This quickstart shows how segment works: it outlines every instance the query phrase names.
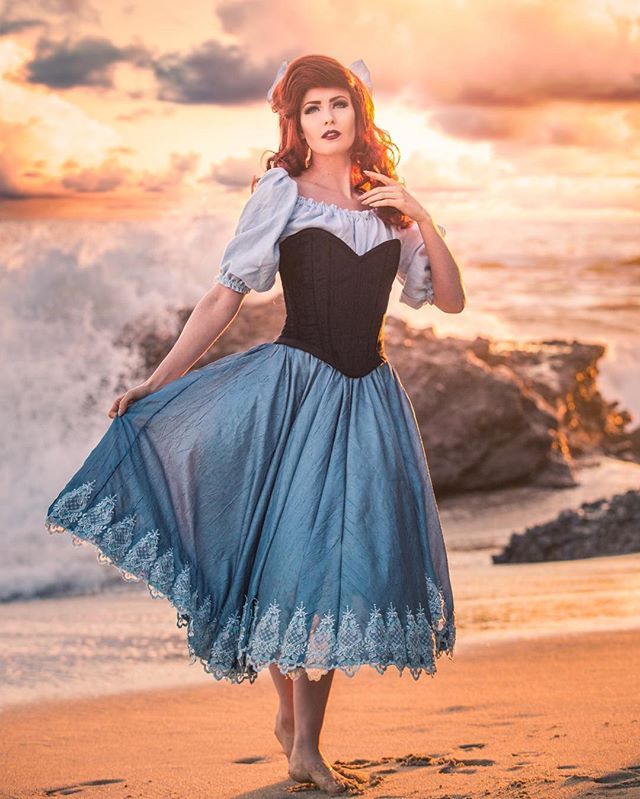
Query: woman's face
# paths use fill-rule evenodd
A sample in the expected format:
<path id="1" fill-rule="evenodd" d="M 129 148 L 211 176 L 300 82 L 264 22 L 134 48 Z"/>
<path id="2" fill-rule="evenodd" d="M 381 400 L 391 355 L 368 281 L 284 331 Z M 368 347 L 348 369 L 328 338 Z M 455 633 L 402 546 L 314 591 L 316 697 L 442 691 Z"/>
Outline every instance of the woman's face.
<path id="1" fill-rule="evenodd" d="M 302 101 L 300 112 L 300 123 L 303 135 L 312 151 L 324 155 L 331 155 L 349 151 L 355 141 L 356 127 L 356 117 L 354 108 L 347 90 L 339 88 L 323 88 L 310 88 L 305 94 Z M 341 134 L 333 138 L 323 138 L 322 134 L 330 130 L 336 130 Z"/>

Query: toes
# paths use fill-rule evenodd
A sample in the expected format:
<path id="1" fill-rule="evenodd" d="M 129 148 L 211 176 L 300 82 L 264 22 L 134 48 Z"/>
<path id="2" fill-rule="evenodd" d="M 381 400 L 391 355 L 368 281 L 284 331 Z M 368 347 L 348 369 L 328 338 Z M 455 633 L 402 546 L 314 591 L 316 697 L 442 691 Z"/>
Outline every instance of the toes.
<path id="1" fill-rule="evenodd" d="M 355 782 L 359 784 L 365 784 L 369 782 L 368 776 L 364 774 L 359 774 L 341 765 L 333 765 L 333 768 L 346 778 Z"/>
<path id="2" fill-rule="evenodd" d="M 350 780 L 344 775 L 339 772 L 336 773 L 340 776 L 335 776 L 332 774 L 336 784 L 340 788 L 339 793 L 347 792 L 350 794 L 361 793 L 360 789 L 357 783 L 355 783 Z"/>

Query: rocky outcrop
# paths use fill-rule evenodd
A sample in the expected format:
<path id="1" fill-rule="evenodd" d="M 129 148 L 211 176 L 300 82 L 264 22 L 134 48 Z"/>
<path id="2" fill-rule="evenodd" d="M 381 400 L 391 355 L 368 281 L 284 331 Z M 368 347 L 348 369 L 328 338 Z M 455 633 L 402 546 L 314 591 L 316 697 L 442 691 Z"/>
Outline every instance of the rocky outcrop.
<path id="1" fill-rule="evenodd" d="M 575 485 L 574 458 L 587 453 L 605 452 L 623 458 L 640 461 L 640 436 L 637 429 L 628 433 L 629 414 L 603 399 L 597 388 L 597 363 L 604 353 L 604 346 L 557 340 L 520 343 L 492 340 L 482 337 L 471 339 L 436 336 L 432 329 L 416 330 L 397 318 L 388 315 L 385 330 L 385 351 L 412 401 L 427 454 L 432 481 L 439 495 L 467 490 L 489 489 L 519 484 L 559 487 Z M 282 294 L 269 301 L 245 306 L 212 348 L 193 367 L 198 368 L 218 358 L 276 338 L 284 322 L 284 304 Z M 177 313 L 174 329 L 158 330 L 155 320 L 141 320 L 122 331 L 121 344 L 137 349 L 141 366 L 134 380 L 144 379 L 169 351 L 192 309 L 184 308 Z"/>
<path id="2" fill-rule="evenodd" d="M 522 483 L 551 487 L 575 485 L 572 467 L 577 456 L 598 451 L 637 460 L 639 452 L 633 443 L 635 433 L 624 433 L 631 416 L 618 408 L 616 402 L 606 402 L 597 389 L 597 363 L 605 351 L 604 346 L 557 340 L 519 343 L 482 338 L 468 339 L 436 336 L 432 329 L 414 330 L 398 319 L 389 318 L 386 331 L 386 349 L 412 399 L 429 458 L 433 481 L 441 491 L 487 489 Z"/>
<path id="3" fill-rule="evenodd" d="M 432 480 L 440 492 L 485 489 L 525 482 L 543 485 L 563 486 L 575 484 L 563 435 L 552 408 L 507 366 L 491 366 L 474 352 L 471 341 L 452 337 L 438 338 L 431 329 L 420 331 L 409 328 L 400 320 L 392 319 L 387 326 L 387 352 L 412 400 L 428 456 Z"/>
<path id="4" fill-rule="evenodd" d="M 582 343 L 578 341 L 548 340 L 517 345 L 507 342 L 478 338 L 471 345 L 475 353 L 492 367 L 505 365 L 520 377 L 527 387 L 539 396 L 552 408 L 566 437 L 570 451 L 574 456 L 600 449 L 608 455 L 639 461 L 638 435 L 640 427 L 636 428 L 634 437 L 624 432 L 631 419 L 630 414 L 619 407 L 618 401 L 605 401 L 597 388 L 597 362 L 606 352 L 605 346 Z"/>
<path id="5" fill-rule="evenodd" d="M 640 491 L 629 490 L 625 494 L 615 494 L 612 498 L 583 503 L 578 509 L 564 510 L 552 521 L 527 528 L 523 533 L 512 533 L 510 540 L 501 553 L 492 556 L 493 563 L 507 563 L 538 562 L 554 560 L 567 560 L 607 555 L 623 554 L 640 551 Z"/>

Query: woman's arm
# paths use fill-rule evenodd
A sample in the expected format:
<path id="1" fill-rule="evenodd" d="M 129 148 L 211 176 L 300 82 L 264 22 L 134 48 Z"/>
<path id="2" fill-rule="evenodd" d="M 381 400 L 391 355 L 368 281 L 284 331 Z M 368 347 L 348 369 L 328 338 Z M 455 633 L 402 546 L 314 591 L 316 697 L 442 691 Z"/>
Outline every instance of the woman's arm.
<path id="1" fill-rule="evenodd" d="M 173 347 L 156 369 L 144 382 L 154 391 L 166 384 L 185 374 L 193 365 L 216 341 L 235 317 L 245 295 L 218 283 L 216 283 L 196 304 Z"/>
<path id="2" fill-rule="evenodd" d="M 406 188 L 403 184 L 384 174 L 369 170 L 363 170 L 371 179 L 383 184 L 360 194 L 360 200 L 364 205 L 372 207 L 393 206 L 414 220 L 417 224 L 427 253 L 434 295 L 434 303 L 441 311 L 449 313 L 459 313 L 465 309 L 466 296 L 462 281 L 460 270 L 432 219 L 430 214 Z"/>
<path id="3" fill-rule="evenodd" d="M 111 418 L 125 412 L 128 404 L 155 391 L 186 373 L 191 367 L 216 341 L 236 316 L 245 295 L 219 283 L 215 283 L 211 289 L 198 301 L 172 348 L 155 370 L 143 383 L 129 390 L 115 399 L 108 413 Z"/>
<path id="4" fill-rule="evenodd" d="M 466 302 L 466 296 L 462 281 L 460 270 L 457 263 L 453 257 L 429 214 L 425 211 L 425 214 L 417 217 L 416 221 L 425 244 L 429 259 L 435 296 L 435 304 L 442 311 L 448 313 L 459 313 L 464 310 Z"/>

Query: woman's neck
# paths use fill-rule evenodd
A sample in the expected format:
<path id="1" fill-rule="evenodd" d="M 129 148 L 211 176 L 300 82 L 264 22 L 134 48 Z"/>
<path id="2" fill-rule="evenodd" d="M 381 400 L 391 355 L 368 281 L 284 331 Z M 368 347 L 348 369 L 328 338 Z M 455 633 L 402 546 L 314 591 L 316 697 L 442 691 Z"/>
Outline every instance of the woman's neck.
<path id="1" fill-rule="evenodd" d="M 351 182 L 351 163 L 350 158 L 323 157 L 313 153 L 313 163 L 298 177 L 303 181 L 348 202 L 354 198 Z"/>

